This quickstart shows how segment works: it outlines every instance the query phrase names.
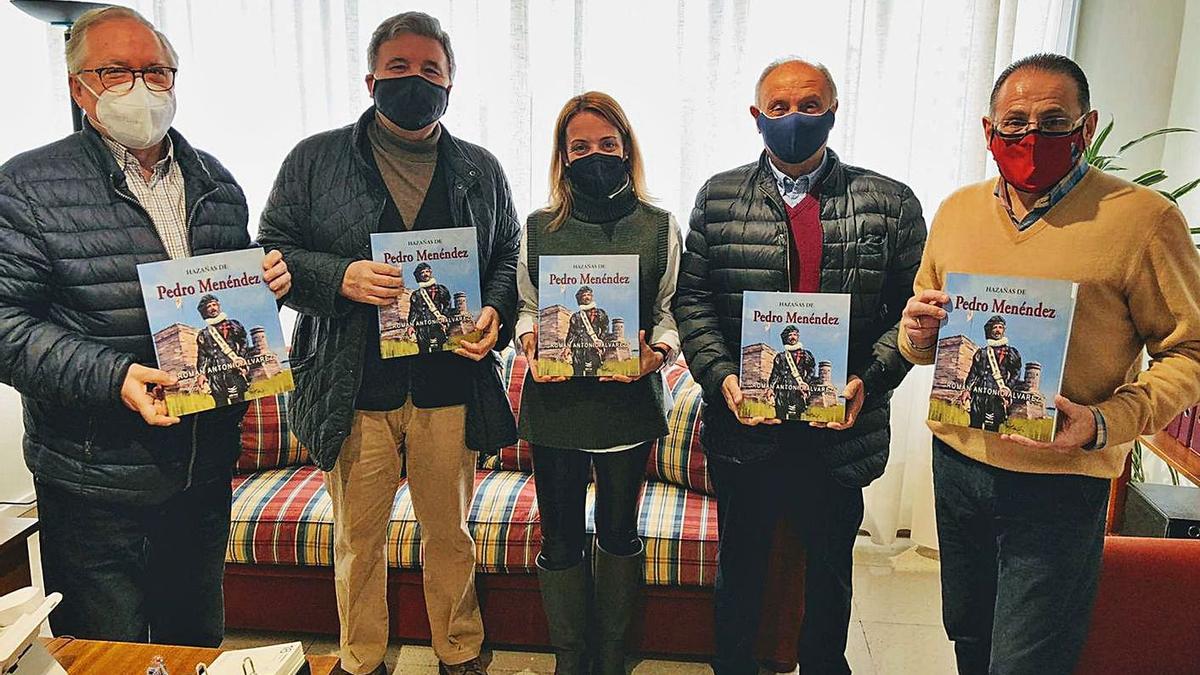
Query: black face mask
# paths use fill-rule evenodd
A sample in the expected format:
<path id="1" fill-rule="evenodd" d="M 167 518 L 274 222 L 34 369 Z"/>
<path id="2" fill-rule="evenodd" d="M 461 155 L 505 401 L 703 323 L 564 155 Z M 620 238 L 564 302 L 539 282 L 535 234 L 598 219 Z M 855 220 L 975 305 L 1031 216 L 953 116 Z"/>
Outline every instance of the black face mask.
<path id="1" fill-rule="evenodd" d="M 413 131 L 426 127 L 440 119 L 447 109 L 449 90 L 418 75 L 375 80 L 373 94 L 377 110 L 402 129 Z"/>
<path id="2" fill-rule="evenodd" d="M 625 159 L 620 156 L 597 152 L 575 160 L 567 166 L 567 174 L 573 187 L 585 195 L 595 198 L 605 198 L 620 190 L 628 179 L 628 171 Z"/>

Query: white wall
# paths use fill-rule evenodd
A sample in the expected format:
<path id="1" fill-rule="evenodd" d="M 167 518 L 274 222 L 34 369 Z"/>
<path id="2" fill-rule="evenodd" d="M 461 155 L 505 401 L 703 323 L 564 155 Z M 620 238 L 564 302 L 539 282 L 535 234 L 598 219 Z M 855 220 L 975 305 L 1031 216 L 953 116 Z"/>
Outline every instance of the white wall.
<path id="1" fill-rule="evenodd" d="M 1169 114 L 1169 125 L 1200 130 L 1200 0 L 1188 0 L 1182 30 L 1174 87 Z M 1172 135 L 1163 155 L 1163 167 L 1171 178 L 1165 183 L 1173 188 L 1200 176 L 1200 133 Z M 1193 226 L 1200 226 L 1200 188 L 1180 200 L 1181 208 Z"/>
<path id="2" fill-rule="evenodd" d="M 1171 102 L 1176 86 L 1176 64 L 1181 64 L 1180 43 L 1187 0 L 1140 0 L 1135 3 L 1124 0 L 1081 0 L 1075 58 L 1088 76 L 1091 92 L 1092 106 L 1100 112 L 1101 127 L 1113 116 L 1117 122 L 1104 150 L 1114 151 L 1123 143 L 1150 131 L 1167 126 L 1171 115 Z M 1154 139 L 1131 149 L 1122 164 L 1130 169 L 1124 175 L 1131 179 L 1145 170 L 1161 167 L 1164 140 Z M 1192 54 L 1190 71 L 1194 71 L 1198 59 Z"/>
<path id="3" fill-rule="evenodd" d="M 32 498 L 33 487 L 32 478 L 27 470 L 22 456 L 21 443 L 23 431 L 21 401 L 16 391 L 4 385 L 0 385 L 0 501 L 26 501 Z M 0 504 L 0 513 L 8 510 Z"/>

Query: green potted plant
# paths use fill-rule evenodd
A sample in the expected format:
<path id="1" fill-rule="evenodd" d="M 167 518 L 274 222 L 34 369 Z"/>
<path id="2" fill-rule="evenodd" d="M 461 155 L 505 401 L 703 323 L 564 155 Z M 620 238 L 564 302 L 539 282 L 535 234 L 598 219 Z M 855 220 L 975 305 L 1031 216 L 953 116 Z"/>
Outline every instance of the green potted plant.
<path id="1" fill-rule="evenodd" d="M 1128 170 L 1116 163 L 1125 151 L 1142 142 L 1160 136 L 1178 133 L 1196 133 L 1193 129 L 1177 127 L 1162 128 L 1143 135 L 1120 146 L 1115 154 L 1109 155 L 1102 154 L 1102 148 L 1114 128 L 1114 120 L 1110 119 L 1109 123 L 1099 132 L 1085 154 L 1086 161 L 1093 167 L 1110 172 L 1120 172 Z M 1131 457 L 1131 481 L 1144 483 L 1145 477 L 1142 459 L 1142 444 L 1135 440 L 1134 447 Z M 1162 169 L 1154 169 L 1141 174 L 1132 180 L 1133 183 L 1149 187 L 1157 185 L 1168 179 L 1167 173 Z M 1156 189 L 1166 198 L 1177 203 L 1180 198 L 1200 185 L 1200 178 L 1196 178 L 1171 190 Z M 1169 466 L 1172 483 L 1178 486 L 1180 478 L 1177 471 Z M 1200 224 L 1190 226 L 1190 231 L 1193 236 L 1200 234 Z"/>

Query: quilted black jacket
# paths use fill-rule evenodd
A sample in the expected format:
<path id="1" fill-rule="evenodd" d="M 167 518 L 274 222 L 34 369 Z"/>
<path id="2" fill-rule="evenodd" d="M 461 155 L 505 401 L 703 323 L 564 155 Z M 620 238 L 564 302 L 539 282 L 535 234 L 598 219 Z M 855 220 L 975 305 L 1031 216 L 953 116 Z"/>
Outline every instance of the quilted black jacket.
<path id="1" fill-rule="evenodd" d="M 878 174 L 841 163 L 831 150 L 830 165 L 820 187 L 820 217 L 824 234 L 820 290 L 824 292 L 852 294 L 848 371 L 862 379 L 868 396 L 855 427 L 839 432 L 794 424 L 750 427 L 740 424 L 728 409 L 720 391 L 725 376 L 738 374 L 743 290 L 789 291 L 789 229 L 786 212 L 765 152 L 758 161 L 714 176 L 700 189 L 691 218 L 674 306 L 688 365 L 706 394 L 701 441 L 708 455 L 720 461 L 751 462 L 775 453 L 782 439 L 781 427 L 788 426 L 788 438 L 820 449 L 835 478 L 847 485 L 862 487 L 881 475 L 888 459 L 890 392 L 901 382 L 910 367 L 897 348 L 898 321 L 913 284 L 926 235 L 920 204 L 908 186 Z"/>
<path id="2" fill-rule="evenodd" d="M 126 186 L 124 173 L 95 130 L 90 128 L 13 158 L 0 167 L 0 380 L 22 393 L 24 412 L 24 454 L 35 480 L 112 503 L 159 504 L 191 483 L 228 479 L 239 448 L 239 425 L 244 405 L 189 416 L 171 428 L 152 428 L 120 402 L 120 387 L 131 363 L 157 364 L 135 265 L 169 258 L 152 222 Z M 249 245 L 245 196 L 230 174 L 212 157 L 194 149 L 173 129 L 174 153 L 184 175 L 191 250 L 198 255 L 245 248 Z"/>
<path id="3" fill-rule="evenodd" d="M 375 306 L 352 302 L 340 295 L 341 282 L 350 263 L 371 258 L 369 233 L 376 231 L 389 196 L 385 185 L 367 157 L 366 128 L 376 111 L 371 107 L 352 125 L 303 139 L 285 159 L 261 218 L 259 238 L 265 247 L 282 251 L 294 281 L 285 303 L 301 313 L 293 335 L 291 359 L 296 385 L 290 412 L 291 427 L 322 469 L 331 470 L 351 427 L 365 348 L 377 348 L 378 335 L 371 329 Z M 509 344 L 517 306 L 515 275 L 521 233 L 506 179 L 498 162 L 487 150 L 454 137 L 444 128 L 438 147 L 450 170 L 451 212 L 454 223 L 468 223 L 476 227 L 483 303 L 495 307 L 503 319 L 496 350 Z M 463 384 L 474 389 L 467 408 L 467 446 L 478 451 L 491 451 L 516 441 L 515 424 L 499 377 L 498 362 L 493 354 L 479 362 L 473 381 Z"/>

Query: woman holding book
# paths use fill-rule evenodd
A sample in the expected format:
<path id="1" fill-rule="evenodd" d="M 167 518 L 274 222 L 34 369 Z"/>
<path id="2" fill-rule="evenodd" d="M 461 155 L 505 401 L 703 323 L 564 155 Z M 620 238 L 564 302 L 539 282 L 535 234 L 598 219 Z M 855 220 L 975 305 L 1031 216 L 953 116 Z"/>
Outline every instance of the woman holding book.
<path id="1" fill-rule="evenodd" d="M 518 266 L 520 309 L 517 331 L 530 366 L 525 383 L 519 422 L 519 435 L 532 446 L 543 540 L 537 562 L 543 602 L 556 655 L 556 674 L 589 672 L 587 644 L 595 645 L 595 674 L 624 673 L 624 636 L 642 584 L 644 548 L 637 531 L 639 497 L 651 444 L 667 434 L 665 390 L 661 369 L 675 360 L 680 341 L 671 309 L 682 246 L 679 229 L 671 214 L 648 204 L 641 152 L 626 115 L 614 99 L 600 92 L 588 92 L 568 100 L 555 124 L 549 206 L 529 215 Z M 637 255 L 640 373 L 636 376 L 565 377 L 539 374 L 537 366 L 539 313 L 537 269 L 544 256 Z M 585 511 L 587 487 L 594 468 L 596 487 L 594 573 L 587 563 Z M 595 635 L 587 635 L 590 615 L 593 619 Z M 590 295 L 583 295 L 581 308 L 586 311 Z"/>

